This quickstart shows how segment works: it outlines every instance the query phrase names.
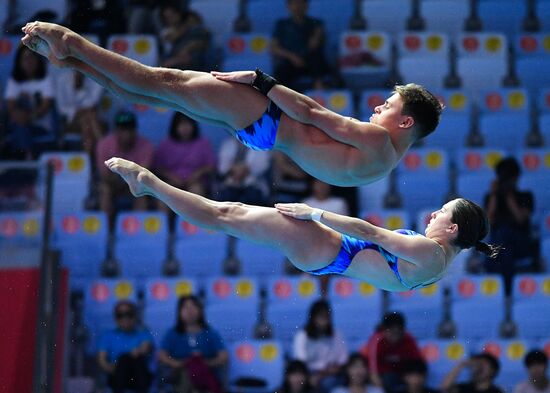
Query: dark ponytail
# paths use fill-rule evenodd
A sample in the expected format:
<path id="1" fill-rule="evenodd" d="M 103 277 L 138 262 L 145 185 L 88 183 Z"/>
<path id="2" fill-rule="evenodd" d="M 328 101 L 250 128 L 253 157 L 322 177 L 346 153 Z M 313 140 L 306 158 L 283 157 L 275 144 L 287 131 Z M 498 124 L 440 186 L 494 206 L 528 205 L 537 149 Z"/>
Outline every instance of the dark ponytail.
<path id="1" fill-rule="evenodd" d="M 503 246 L 490 244 L 480 241 L 478 241 L 475 246 L 476 251 L 480 252 L 484 254 L 488 257 L 493 259 L 497 257 L 499 253 Z"/>
<path id="2" fill-rule="evenodd" d="M 458 234 L 454 244 L 462 249 L 474 248 L 478 251 L 486 255 L 491 258 L 496 258 L 502 247 L 497 245 L 493 245 L 482 242 L 489 232 L 489 225 L 488 218 L 484 210 L 474 202 L 463 198 L 458 198 L 453 211 L 451 221 L 458 225 Z"/>

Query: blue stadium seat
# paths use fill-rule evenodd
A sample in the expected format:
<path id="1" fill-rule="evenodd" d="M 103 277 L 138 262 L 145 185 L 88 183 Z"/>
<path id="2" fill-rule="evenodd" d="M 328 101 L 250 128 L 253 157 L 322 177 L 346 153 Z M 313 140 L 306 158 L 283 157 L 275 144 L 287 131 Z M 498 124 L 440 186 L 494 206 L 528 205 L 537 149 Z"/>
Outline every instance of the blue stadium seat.
<path id="1" fill-rule="evenodd" d="M 316 0 L 309 2 L 308 14 L 312 17 L 317 18 L 323 21 L 325 28 L 326 52 L 328 61 L 335 60 L 333 54 L 337 53 L 338 45 L 338 41 L 340 34 L 349 28 L 349 23 L 353 14 L 354 0 L 340 0 L 336 2 L 332 0 Z"/>
<path id="2" fill-rule="evenodd" d="M 427 137 L 423 139 L 424 147 L 437 148 L 445 149 L 447 152 L 452 153 L 466 145 L 467 137 L 471 129 L 472 99 L 464 90 L 454 89 L 446 89 L 433 92 L 445 106 L 443 114 L 440 120 L 440 123 L 435 131 Z"/>
<path id="3" fill-rule="evenodd" d="M 382 292 L 370 284 L 345 277 L 336 276 L 331 279 L 329 283 L 328 298 L 332 307 L 334 325 L 344 336 L 346 342 L 352 342 L 365 341 L 365 338 L 374 332 L 376 326 L 379 321 L 382 314 Z"/>
<path id="4" fill-rule="evenodd" d="M 147 139 L 156 146 L 163 140 L 169 136 L 170 128 L 173 116 L 175 111 L 162 108 L 157 108 L 146 105 L 136 104 L 132 107 L 137 119 L 137 129 L 139 130 L 139 134 Z"/>
<path id="5" fill-rule="evenodd" d="M 546 1 L 539 0 L 536 4 L 536 11 L 538 19 L 540 22 L 541 31 L 550 31 L 550 2 Z"/>
<path id="6" fill-rule="evenodd" d="M 537 96 L 537 109 L 538 109 L 540 113 L 550 113 L 550 87 L 548 87 L 541 89 L 541 90 Z"/>
<path id="7" fill-rule="evenodd" d="M 456 44 L 458 54 L 457 63 L 457 70 L 462 83 L 462 87 L 470 91 L 475 92 L 490 89 L 495 89 L 501 87 L 503 78 L 506 76 L 508 64 L 508 45 L 506 37 L 502 34 L 498 33 L 464 33 L 459 35 Z"/>
<path id="8" fill-rule="evenodd" d="M 210 275 L 217 275 L 222 273 L 222 263 L 227 255 L 227 246 L 228 236 L 220 232 L 209 231 L 195 226 L 178 217 L 176 225 L 176 238 L 174 244 L 174 254 L 176 258 L 181 264 L 181 272 L 187 276 L 197 276 L 202 277 Z"/>
<path id="9" fill-rule="evenodd" d="M 235 33 L 227 38 L 224 43 L 224 54 L 223 71 L 233 71 L 259 68 L 268 74 L 272 73 L 272 59 L 270 51 L 270 42 L 271 38 L 269 34 L 247 33 Z"/>
<path id="10" fill-rule="evenodd" d="M 540 221 L 540 235 L 541 239 L 550 238 L 550 211 L 546 211 L 541 214 Z"/>
<path id="11" fill-rule="evenodd" d="M 21 36 L 2 36 L 0 39 L 0 91 L 4 91 L 5 84 L 6 84 L 12 73 L 13 65 L 15 56 L 17 49 L 20 44 Z"/>
<path id="12" fill-rule="evenodd" d="M 541 73 L 540 70 L 550 68 L 550 51 L 547 43 L 550 38 L 550 33 L 541 33 L 537 34 L 526 34 L 518 35 L 515 41 L 516 65 L 516 72 L 521 84 L 533 94 L 537 94 L 540 90 L 550 86 L 550 77 L 545 72 Z"/>
<path id="13" fill-rule="evenodd" d="M 284 18 L 288 18 L 289 14 L 286 5 L 282 2 L 267 0 L 252 0 L 248 2 L 248 16 L 252 24 L 252 31 L 265 34 L 272 35 L 274 31 L 277 20 Z"/>
<path id="14" fill-rule="evenodd" d="M 285 255 L 278 249 L 254 243 L 247 240 L 237 239 L 236 255 L 241 264 L 241 272 L 246 275 L 250 275 L 265 279 L 265 277 L 281 274 L 284 269 Z"/>
<path id="15" fill-rule="evenodd" d="M 84 203 L 87 196 L 88 196 L 91 173 L 91 164 L 88 154 L 81 152 L 48 152 L 41 154 L 39 159 L 42 164 L 49 162 L 53 162 L 55 170 L 54 173 L 53 209 L 54 213 L 72 213 L 84 210 Z"/>
<path id="16" fill-rule="evenodd" d="M 127 277 L 140 278 L 145 278 L 153 276 L 158 276 L 162 274 L 162 266 L 168 255 L 168 240 L 169 234 L 166 214 L 162 213 L 128 212 L 119 213 L 116 219 L 115 240 L 113 252 L 115 258 L 119 264 L 121 274 Z"/>
<path id="17" fill-rule="evenodd" d="M 543 139 L 544 147 L 549 148 L 550 146 L 550 113 L 542 113 L 542 114 L 538 116 L 538 118 L 539 130 L 541 134 Z"/>
<path id="18" fill-rule="evenodd" d="M 422 85 L 431 90 L 443 88 L 445 76 L 448 76 L 450 70 L 449 55 L 449 44 L 447 35 L 441 33 L 427 32 L 409 32 L 400 34 L 397 42 L 398 52 L 397 69 L 404 83 L 417 83 Z M 431 72 L 425 72 L 428 68 Z"/>
<path id="19" fill-rule="evenodd" d="M 541 249 L 541 255 L 543 259 L 545 270 L 546 272 L 550 271 L 550 237 L 547 237 L 542 240 Z"/>
<path id="20" fill-rule="evenodd" d="M 157 41 L 157 37 L 153 35 L 114 34 L 108 37 L 107 42 L 107 49 L 135 60 L 143 64 L 154 67 L 158 65 L 159 55 L 159 51 Z"/>
<path id="21" fill-rule="evenodd" d="M 468 2 L 452 0 L 424 0 L 420 2 L 420 13 L 425 22 L 425 27 L 426 31 L 441 32 L 454 36 L 460 33 L 464 28 L 465 21 L 469 15 L 470 10 Z"/>
<path id="22" fill-rule="evenodd" d="M 478 3 L 478 14 L 482 21 L 482 26 L 485 31 L 497 31 L 506 34 L 510 40 L 511 39 L 522 30 L 522 24 L 526 14 L 526 2 L 522 0 L 509 0 L 505 1 L 495 0 L 483 0 Z"/>
<path id="23" fill-rule="evenodd" d="M 54 230 L 53 245 L 61 251 L 61 263 L 69 268 L 71 278 L 99 278 L 101 265 L 107 255 L 108 236 L 109 232 L 107 218 L 104 212 L 88 212 L 83 212 L 64 214 L 56 216 L 54 220 Z M 74 287 L 73 283 L 70 284 Z"/>
<path id="24" fill-rule="evenodd" d="M 266 320 L 271 325 L 273 332 L 273 337 L 282 341 L 285 348 L 288 348 L 296 332 L 305 325 L 309 308 L 312 302 L 317 301 L 320 295 L 320 290 L 318 282 L 314 277 L 306 276 L 301 277 L 270 277 L 267 284 L 266 289 L 267 306 L 266 311 Z"/>
<path id="25" fill-rule="evenodd" d="M 522 167 L 522 175 L 519 181 L 519 188 L 530 191 L 534 194 L 535 202 L 535 210 L 537 214 L 543 213 L 545 211 L 550 210 L 550 187 L 542 186 L 547 184 L 550 177 L 550 149 L 526 149 L 518 151 L 516 157 Z"/>
<path id="26" fill-rule="evenodd" d="M 385 100 L 392 96 L 392 90 L 388 89 L 381 89 L 371 90 L 367 89 L 362 91 L 361 91 L 358 104 L 358 116 L 360 120 L 364 121 L 368 121 L 371 115 L 374 113 L 375 107 L 384 104 Z"/>
<path id="27" fill-rule="evenodd" d="M 104 331 L 115 327 L 114 312 L 115 305 L 120 301 L 127 300 L 136 303 L 138 289 L 132 280 L 124 279 L 99 279 L 91 282 L 85 287 L 84 302 L 84 322 L 89 330 L 89 334 L 88 351 L 95 354 L 97 340 L 100 334 Z"/>
<path id="28" fill-rule="evenodd" d="M 393 36 L 394 36 L 406 30 L 406 23 L 412 12 L 412 0 L 368 0 L 362 2 L 362 15 L 365 16 L 369 30 L 386 32 Z"/>
<path id="29" fill-rule="evenodd" d="M 389 309 L 393 311 L 399 311 L 405 316 L 408 330 L 418 339 L 436 338 L 437 334 L 437 329 L 440 323 L 443 319 L 443 289 L 441 283 L 436 283 L 427 287 L 417 290 L 402 292 L 390 293 L 389 304 Z"/>
<path id="30" fill-rule="evenodd" d="M 546 338 L 541 340 L 540 340 L 536 343 L 536 347 L 541 349 L 545 352 L 548 357 L 550 357 L 550 338 Z"/>
<path id="31" fill-rule="evenodd" d="M 21 267 L 27 266 L 31 266 L 35 267 L 40 260 L 40 256 L 42 241 L 43 217 L 43 213 L 39 211 L 31 212 L 0 212 L 0 264 L 9 262 L 11 267 L 17 265 Z"/>
<path id="32" fill-rule="evenodd" d="M 480 98 L 478 103 L 480 110 L 479 128 L 484 140 L 486 146 L 511 151 L 520 147 L 525 146 L 526 138 L 530 129 L 530 108 L 527 90 L 514 88 L 512 89 L 502 89 L 487 91 L 480 94 Z"/>
<path id="33" fill-rule="evenodd" d="M 525 274 L 514 277 L 513 302 L 512 312 L 514 320 L 518 327 L 518 335 L 523 338 L 528 339 L 540 339 L 548 336 L 548 326 L 550 326 L 550 313 L 541 312 L 550 306 L 550 275 L 533 275 Z"/>
<path id="34" fill-rule="evenodd" d="M 284 367 L 284 352 L 280 342 L 273 340 L 243 340 L 229 345 L 229 366 L 228 379 L 230 391 L 236 391 L 244 393 L 269 393 L 274 391 L 280 386 L 283 379 Z M 266 385 L 259 387 L 244 387 L 236 382 L 240 380 L 249 379 L 260 380 Z"/>
<path id="35" fill-rule="evenodd" d="M 480 339 L 486 337 L 498 337 L 499 333 L 499 327 L 504 317 L 504 294 L 502 281 L 500 276 L 492 275 L 486 275 L 484 276 L 470 276 L 464 277 L 454 283 L 452 290 L 452 302 L 451 307 L 452 317 L 457 329 L 457 336 L 461 339 Z"/>
<path id="36" fill-rule="evenodd" d="M 380 226 L 390 230 L 403 229 L 408 229 L 412 227 L 412 222 L 409 214 L 407 211 L 400 209 L 384 209 L 380 210 L 369 210 L 361 212 L 360 217 L 374 225 Z"/>
<path id="37" fill-rule="evenodd" d="M 430 149 L 411 149 L 403 158 L 398 167 L 398 176 L 397 185 L 403 201 L 403 208 L 412 215 L 419 211 L 429 207 L 441 205 L 447 195 L 449 188 L 449 167 L 448 158 L 446 152 L 442 150 Z"/>
<path id="38" fill-rule="evenodd" d="M 149 278 L 145 283 L 144 309 L 143 312 L 143 323 L 152 334 L 156 344 L 160 344 L 165 332 L 176 324 L 177 316 L 177 304 L 180 297 L 193 294 L 197 295 L 199 291 L 198 283 L 194 279 L 185 277 L 171 278 L 161 278 Z"/>
<path id="39" fill-rule="evenodd" d="M 456 188 L 458 195 L 464 197 L 482 205 L 485 194 L 490 190 L 491 182 L 495 179 L 494 169 L 499 160 L 506 155 L 505 150 L 485 148 L 472 148 L 468 149 L 462 149 L 458 151 L 456 161 L 458 173 Z"/>
<path id="40" fill-rule="evenodd" d="M 239 0 L 226 0 L 222 1 L 216 0 L 192 0 L 189 5 L 190 9 L 196 11 L 202 18 L 206 27 L 213 33 L 213 37 L 217 45 L 221 45 L 224 38 L 233 32 L 234 28 L 234 23 L 238 15 L 239 9 Z M 253 25 L 251 30 L 256 31 L 255 25 Z"/>
<path id="41" fill-rule="evenodd" d="M 462 340 L 454 340 L 432 339 L 430 340 L 423 340 L 419 341 L 419 347 L 428 366 L 427 386 L 438 387 L 442 384 L 444 378 L 455 365 L 469 356 L 469 352 L 467 342 Z M 462 381 L 467 376 L 467 372 L 463 372 L 459 375 L 458 380 Z"/>
<path id="42" fill-rule="evenodd" d="M 529 341 L 521 339 L 506 340 L 492 339 L 485 339 L 478 343 L 477 352 L 484 352 L 489 353 L 496 357 L 500 363 L 500 371 L 495 380 L 495 384 L 502 387 L 506 391 L 511 391 L 519 383 L 525 379 L 525 368 L 523 363 L 524 357 L 533 345 Z"/>
<path id="43" fill-rule="evenodd" d="M 258 320 L 260 296 L 259 295 L 260 291 L 258 283 L 253 277 L 214 277 L 207 280 L 205 288 L 205 313 L 208 323 L 214 327 L 226 342 L 234 342 L 243 339 L 249 339 L 253 337 L 254 329 Z"/>
<path id="44" fill-rule="evenodd" d="M 359 211 L 371 210 L 384 209 L 384 199 L 388 192 L 389 188 L 390 181 L 388 176 L 385 177 L 374 182 L 366 185 L 359 186 Z"/>
<path id="45" fill-rule="evenodd" d="M 354 116 L 354 107 L 353 98 L 351 92 L 347 90 L 311 90 L 304 93 L 323 106 L 344 116 Z"/>
<path id="46" fill-rule="evenodd" d="M 391 50 L 391 41 L 390 37 L 387 33 L 372 31 L 368 32 L 348 31 L 340 35 L 339 54 L 339 59 L 340 71 L 344 80 L 348 86 L 353 87 L 357 89 L 361 88 L 374 87 L 382 88 L 390 75 L 392 57 Z"/>

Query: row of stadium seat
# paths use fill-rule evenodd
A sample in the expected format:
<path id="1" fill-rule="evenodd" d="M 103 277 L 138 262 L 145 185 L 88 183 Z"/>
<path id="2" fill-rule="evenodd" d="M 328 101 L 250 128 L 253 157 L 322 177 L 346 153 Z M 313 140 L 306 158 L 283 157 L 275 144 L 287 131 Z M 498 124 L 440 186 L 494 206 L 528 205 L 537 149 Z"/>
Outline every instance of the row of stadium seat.
<path id="1" fill-rule="evenodd" d="M 271 275 L 264 283 L 252 277 L 212 277 L 202 280 L 189 277 L 167 278 L 149 278 L 142 287 L 136 281 L 128 279 L 106 279 L 89 282 L 84 291 L 84 310 L 85 320 L 92 333 L 98 334 L 103 328 L 113 324 L 112 311 L 117 301 L 125 299 L 136 301 L 143 295 L 143 321 L 157 339 L 173 324 L 177 300 L 179 296 L 190 294 L 204 294 L 207 318 L 212 325 L 216 327 L 227 341 L 232 342 L 244 337 L 252 337 L 256 325 L 263 316 L 272 329 L 274 337 L 287 342 L 291 340 L 297 328 L 305 322 L 309 306 L 322 295 L 316 278 L 306 276 L 294 277 Z M 457 337 L 465 339 L 480 339 L 485 336 L 498 337 L 500 325 L 504 319 L 505 301 L 502 282 L 499 275 L 475 276 L 466 275 L 454 280 L 450 290 L 450 315 L 456 326 Z M 330 280 L 327 299 L 332 303 L 335 323 L 349 342 L 358 341 L 374 330 L 382 314 L 383 298 L 382 292 L 369 284 L 338 276 Z M 523 274 L 515 277 L 512 304 L 512 318 L 517 325 L 519 337 L 531 340 L 547 337 L 546 327 L 550 324 L 550 315 L 536 311 L 546 308 L 550 299 L 550 275 Z M 419 339 L 430 339 L 438 336 L 437 328 L 444 318 L 444 287 L 439 283 L 421 290 L 388 294 L 387 309 L 401 312 L 406 316 L 408 329 Z"/>

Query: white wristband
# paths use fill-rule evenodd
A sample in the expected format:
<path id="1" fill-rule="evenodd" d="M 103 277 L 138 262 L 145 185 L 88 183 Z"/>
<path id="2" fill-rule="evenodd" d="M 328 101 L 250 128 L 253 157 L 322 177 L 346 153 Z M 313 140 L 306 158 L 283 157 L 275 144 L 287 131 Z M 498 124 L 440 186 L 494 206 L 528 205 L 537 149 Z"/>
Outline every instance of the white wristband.
<path id="1" fill-rule="evenodd" d="M 324 210 L 318 209 L 313 209 L 313 210 L 310 217 L 311 217 L 311 220 L 318 222 L 320 222 L 322 216 L 324 212 Z"/>

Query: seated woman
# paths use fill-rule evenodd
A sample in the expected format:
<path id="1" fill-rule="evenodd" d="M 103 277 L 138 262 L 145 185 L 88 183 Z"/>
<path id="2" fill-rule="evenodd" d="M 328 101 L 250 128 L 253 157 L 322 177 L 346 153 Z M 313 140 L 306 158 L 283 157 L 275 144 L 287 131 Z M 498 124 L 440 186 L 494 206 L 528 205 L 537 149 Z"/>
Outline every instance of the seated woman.
<path id="1" fill-rule="evenodd" d="M 331 309 L 329 304 L 325 299 L 320 299 L 312 304 L 309 309 L 308 318 L 304 328 L 298 331 L 293 340 L 293 355 L 295 359 L 303 361 L 306 363 L 311 373 L 310 381 L 317 391 L 329 393 L 333 387 L 337 386 L 341 382 L 340 371 L 343 365 L 347 362 L 349 353 L 344 339 L 342 335 L 333 325 Z"/>
<path id="2" fill-rule="evenodd" d="M 434 212 L 424 236 L 409 230 L 391 231 L 371 224 L 363 220 L 340 215 L 312 208 L 304 204 L 276 204 L 274 208 L 247 205 L 231 202 L 217 202 L 173 187 L 162 181 L 146 169 L 132 162 L 118 158 L 112 158 L 105 163 L 110 170 L 120 175 L 129 185 L 131 193 L 136 196 L 151 195 L 165 203 L 174 211 L 192 224 L 208 229 L 223 232 L 235 237 L 277 248 L 299 269 L 314 274 L 336 273 L 366 281 L 379 288 L 390 291 L 405 291 L 430 285 L 442 278 L 456 255 L 463 249 L 472 247 L 488 255 L 496 255 L 498 247 L 482 242 L 490 229 L 485 212 L 475 203 L 461 198 L 450 201 Z"/>
<path id="3" fill-rule="evenodd" d="M 203 305 L 197 297 L 192 295 L 180 297 L 177 308 L 177 321 L 175 327 L 167 331 L 162 341 L 158 356 L 159 363 L 169 368 L 171 372 L 169 379 L 174 385 L 175 390 L 179 392 L 186 392 L 192 390 L 206 390 L 212 393 L 219 393 L 223 392 L 221 379 L 222 369 L 227 363 L 228 355 L 220 335 L 213 329 L 207 325 Z"/>
<path id="4" fill-rule="evenodd" d="M 201 135 L 196 121 L 179 112 L 175 112 L 172 119 L 168 138 L 161 142 L 155 153 L 153 165 L 158 172 L 160 177 L 175 186 L 200 195 L 206 195 L 215 170 L 215 155 L 209 140 Z"/>

